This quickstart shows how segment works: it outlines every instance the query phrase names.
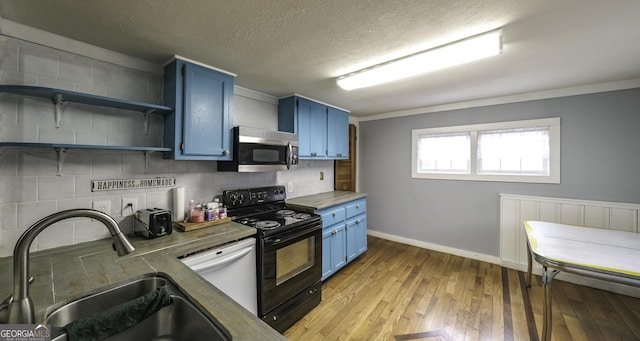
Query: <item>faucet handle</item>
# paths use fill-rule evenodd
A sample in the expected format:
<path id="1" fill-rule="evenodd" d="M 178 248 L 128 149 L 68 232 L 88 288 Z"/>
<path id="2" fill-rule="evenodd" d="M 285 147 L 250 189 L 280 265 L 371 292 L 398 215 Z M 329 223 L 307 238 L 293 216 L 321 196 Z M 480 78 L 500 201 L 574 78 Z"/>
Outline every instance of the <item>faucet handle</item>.
<path id="1" fill-rule="evenodd" d="M 5 309 L 8 305 L 13 299 L 13 298 L 12 294 L 9 294 L 0 304 L 0 310 Z M 30 285 L 34 282 L 34 278 L 33 276 L 29 278 L 28 283 Z"/>
<path id="2" fill-rule="evenodd" d="M 13 300 L 13 296 L 14 295 L 10 294 L 0 303 L 0 324 L 6 324 L 8 321 L 8 308 L 10 304 Z M 34 277 L 30 277 L 27 284 L 31 285 L 34 281 Z"/>

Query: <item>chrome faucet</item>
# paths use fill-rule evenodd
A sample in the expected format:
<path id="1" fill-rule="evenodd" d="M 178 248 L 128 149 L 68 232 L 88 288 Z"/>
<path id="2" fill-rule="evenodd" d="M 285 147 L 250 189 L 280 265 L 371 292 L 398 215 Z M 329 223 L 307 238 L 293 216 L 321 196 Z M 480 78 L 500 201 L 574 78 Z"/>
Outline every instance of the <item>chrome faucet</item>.
<path id="1" fill-rule="evenodd" d="M 38 234 L 51 225 L 59 221 L 70 218 L 83 217 L 95 219 L 103 223 L 110 232 L 118 255 L 123 256 L 130 253 L 135 249 L 122 232 L 115 220 L 105 213 L 99 211 L 88 209 L 72 209 L 52 214 L 42 219 L 34 224 L 25 231 L 18 240 L 14 249 L 13 260 L 13 296 L 9 298 L 8 311 L 8 321 L 0 321 L 0 323 L 19 324 L 35 324 L 35 314 L 32 301 L 29 295 L 29 250 L 32 243 Z"/>

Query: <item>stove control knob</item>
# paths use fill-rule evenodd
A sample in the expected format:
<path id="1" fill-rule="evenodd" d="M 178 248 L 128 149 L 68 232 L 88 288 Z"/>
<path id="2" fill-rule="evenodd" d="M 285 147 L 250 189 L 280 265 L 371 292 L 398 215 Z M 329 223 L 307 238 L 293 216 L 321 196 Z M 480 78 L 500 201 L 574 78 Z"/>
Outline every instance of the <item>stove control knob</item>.
<path id="1" fill-rule="evenodd" d="M 232 192 L 234 193 L 229 194 L 229 200 L 231 205 L 233 205 L 242 204 L 244 200 L 244 196 L 242 193 L 236 192 Z"/>

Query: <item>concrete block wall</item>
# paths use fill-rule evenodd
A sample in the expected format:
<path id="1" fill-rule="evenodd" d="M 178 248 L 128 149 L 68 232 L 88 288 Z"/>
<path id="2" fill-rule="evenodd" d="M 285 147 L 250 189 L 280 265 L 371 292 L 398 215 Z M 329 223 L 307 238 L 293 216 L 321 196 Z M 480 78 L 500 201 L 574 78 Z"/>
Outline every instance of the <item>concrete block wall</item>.
<path id="1" fill-rule="evenodd" d="M 137 198 L 139 209 L 149 207 L 172 208 L 170 188 L 126 191 L 91 192 L 91 180 L 176 176 L 177 186 L 185 187 L 187 200 L 208 201 L 226 189 L 263 186 L 292 183 L 295 190 L 287 195 L 292 197 L 329 191 L 333 190 L 333 161 L 303 161 L 297 170 L 274 173 L 217 173 L 214 161 L 182 161 L 164 160 L 159 152 L 151 154 L 148 173 L 145 173 L 144 155 L 139 152 L 126 152 L 79 150 L 69 150 L 66 154 L 61 177 L 56 174 L 57 164 L 55 151 L 46 149 L 28 149 L 0 148 L 0 257 L 12 255 L 15 242 L 26 229 L 41 218 L 61 210 L 76 208 L 91 208 L 94 200 L 107 200 L 111 202 L 111 214 L 128 234 L 132 231 L 132 217 L 129 211 L 121 212 L 122 198 Z M 0 94 L 0 142 L 45 142 L 109 145 L 162 146 L 162 116 L 152 115 L 149 134 L 143 134 L 143 118 L 142 113 L 70 103 L 65 104 L 61 126 L 56 128 L 53 105 L 48 99 L 28 98 L 7 94 Z M 20 40 L 0 35 L 0 84 L 29 85 L 50 87 L 159 104 L 162 96 L 162 76 L 140 71 Z M 108 237 L 108 231 L 99 223 L 79 218 L 59 222 L 42 233 L 33 243 L 31 251 L 84 242 Z M 326 174 L 324 180 L 319 180 L 319 172 Z"/>

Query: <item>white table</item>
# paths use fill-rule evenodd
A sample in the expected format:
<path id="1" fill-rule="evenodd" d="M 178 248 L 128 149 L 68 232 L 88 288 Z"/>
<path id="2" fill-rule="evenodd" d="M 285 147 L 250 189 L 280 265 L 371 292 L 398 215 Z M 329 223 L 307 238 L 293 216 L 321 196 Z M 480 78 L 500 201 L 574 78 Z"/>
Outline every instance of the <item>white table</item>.
<path id="1" fill-rule="evenodd" d="M 633 286 L 640 287 L 640 233 L 587 227 L 536 221 L 524 221 L 527 238 L 528 256 L 528 263 L 527 286 L 531 286 L 532 258 L 543 266 L 542 280 L 544 288 L 543 333 L 543 340 L 551 340 L 551 324 L 552 306 L 551 283 L 554 277 L 561 271 Z"/>

